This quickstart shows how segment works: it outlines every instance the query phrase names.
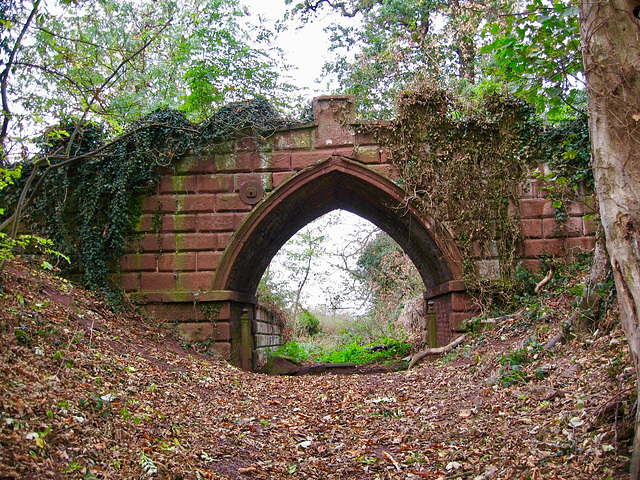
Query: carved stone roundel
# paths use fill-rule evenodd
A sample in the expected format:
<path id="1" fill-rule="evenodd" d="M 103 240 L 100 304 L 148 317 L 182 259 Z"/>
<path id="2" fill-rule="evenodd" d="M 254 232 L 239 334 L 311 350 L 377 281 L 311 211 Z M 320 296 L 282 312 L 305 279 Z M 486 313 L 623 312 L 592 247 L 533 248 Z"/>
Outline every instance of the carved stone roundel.
<path id="1" fill-rule="evenodd" d="M 240 197 L 243 202 L 250 205 L 253 205 L 259 202 L 262 198 L 264 194 L 264 188 L 260 181 L 253 180 L 249 180 L 241 184 L 240 189 Z"/>

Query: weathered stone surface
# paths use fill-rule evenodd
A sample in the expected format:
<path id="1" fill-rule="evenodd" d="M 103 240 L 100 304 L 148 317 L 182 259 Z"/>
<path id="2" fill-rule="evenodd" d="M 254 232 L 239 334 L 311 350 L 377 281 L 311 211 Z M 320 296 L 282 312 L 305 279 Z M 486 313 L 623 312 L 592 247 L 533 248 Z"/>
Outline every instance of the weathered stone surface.
<path id="1" fill-rule="evenodd" d="M 196 323 L 180 323 L 177 327 L 177 332 L 184 340 L 192 342 L 200 342 L 210 340 L 221 341 L 230 339 L 229 331 L 229 327 L 227 323 L 200 322 Z"/>
<path id="2" fill-rule="evenodd" d="M 299 364 L 292 358 L 276 356 L 268 360 L 266 364 L 260 369 L 260 373 L 271 375 L 295 375 L 301 369 L 301 365 Z"/>

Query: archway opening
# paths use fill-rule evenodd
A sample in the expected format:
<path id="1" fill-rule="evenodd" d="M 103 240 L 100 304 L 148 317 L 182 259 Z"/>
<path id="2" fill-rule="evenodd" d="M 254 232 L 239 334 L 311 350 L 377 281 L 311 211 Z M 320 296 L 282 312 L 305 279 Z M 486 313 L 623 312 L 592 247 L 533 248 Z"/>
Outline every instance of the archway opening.
<path id="1" fill-rule="evenodd" d="M 312 349 L 334 347 L 357 343 L 362 345 L 390 341 L 422 343 L 426 318 L 426 307 L 423 296 L 424 286 L 417 269 L 395 241 L 372 223 L 350 212 L 335 210 L 311 222 L 289 239 L 272 260 L 261 280 L 258 290 L 258 297 L 260 304 L 274 309 L 286 318 L 289 333 L 293 340 Z"/>
<path id="2" fill-rule="evenodd" d="M 416 267 L 425 289 L 425 299 L 433 308 L 433 332 L 438 343 L 447 343 L 464 315 L 464 304 L 457 299 L 464 294 L 464 286 L 460 281 L 460 257 L 454 242 L 446 232 L 436 231 L 432 222 L 406 203 L 403 190 L 391 180 L 365 164 L 337 155 L 333 155 L 302 170 L 274 190 L 256 206 L 240 226 L 228 244 L 217 268 L 212 287 L 213 293 L 229 301 L 229 317 L 232 341 L 232 351 L 242 352 L 240 364 L 249 369 L 251 364 L 250 327 L 246 326 L 251 313 L 247 317 L 246 311 L 256 310 L 257 300 L 255 296 L 260 280 L 272 259 L 287 241 L 299 230 L 317 218 L 336 209 L 346 210 L 371 222 L 397 242 Z"/>

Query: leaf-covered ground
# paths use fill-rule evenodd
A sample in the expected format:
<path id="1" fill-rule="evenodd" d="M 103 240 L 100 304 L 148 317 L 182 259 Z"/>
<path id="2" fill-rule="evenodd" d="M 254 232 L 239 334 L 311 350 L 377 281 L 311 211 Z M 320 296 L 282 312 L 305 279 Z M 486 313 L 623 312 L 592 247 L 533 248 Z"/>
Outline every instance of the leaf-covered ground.
<path id="1" fill-rule="evenodd" d="M 184 348 L 167 332 L 138 316 L 117 316 L 90 295 L 64 281 L 15 262 L 5 272 L 0 317 L 0 478 L 18 478 L 303 479 L 626 479 L 634 380 L 623 335 L 612 319 L 610 330 L 586 334 L 547 353 L 540 345 L 556 333 L 562 314 L 520 315 L 473 337 L 448 357 L 421 364 L 415 370 L 381 374 L 340 376 L 272 377 L 243 372 L 221 361 Z M 544 311 L 566 311 L 561 299 Z"/>

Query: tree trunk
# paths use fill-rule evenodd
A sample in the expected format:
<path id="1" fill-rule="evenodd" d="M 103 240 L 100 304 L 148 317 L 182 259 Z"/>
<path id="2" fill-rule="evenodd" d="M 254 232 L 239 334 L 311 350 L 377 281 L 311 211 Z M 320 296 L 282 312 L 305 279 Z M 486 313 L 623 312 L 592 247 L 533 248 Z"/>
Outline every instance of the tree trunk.
<path id="1" fill-rule="evenodd" d="M 637 0 L 580 0 L 580 21 L 583 56 L 587 84 L 594 173 L 602 223 L 618 296 L 622 326 L 625 332 L 637 375 L 640 374 L 640 246 L 640 27 L 633 13 Z M 634 449 L 631 464 L 631 479 L 640 480 L 640 415 L 636 414 Z"/>

